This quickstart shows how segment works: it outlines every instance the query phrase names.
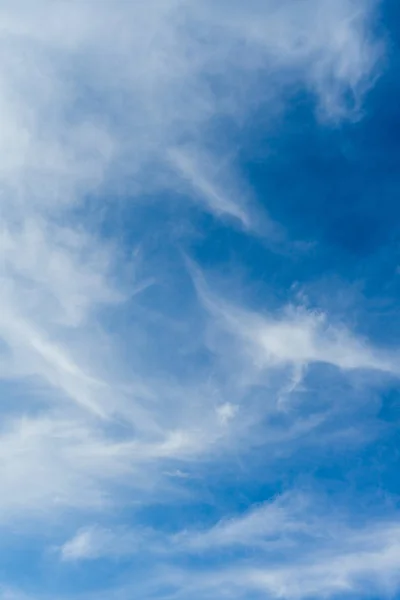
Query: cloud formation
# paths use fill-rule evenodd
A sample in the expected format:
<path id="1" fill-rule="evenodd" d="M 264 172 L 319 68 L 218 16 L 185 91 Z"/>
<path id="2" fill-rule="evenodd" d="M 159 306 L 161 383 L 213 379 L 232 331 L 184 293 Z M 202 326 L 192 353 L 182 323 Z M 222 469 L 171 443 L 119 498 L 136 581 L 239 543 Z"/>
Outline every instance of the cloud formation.
<path id="1" fill-rule="evenodd" d="M 273 479 L 282 456 L 297 463 L 310 446 L 322 448 L 328 439 L 333 449 L 348 436 L 356 446 L 378 435 L 374 409 L 362 419 L 359 394 L 370 400 L 381 383 L 398 378 L 398 352 L 362 335 L 331 314 L 288 301 L 277 310 L 265 310 L 241 299 L 236 277 L 231 277 L 232 298 L 221 291 L 217 254 L 230 235 L 246 241 L 281 257 L 292 242 L 285 223 L 278 223 L 248 174 L 243 144 L 256 116 L 267 140 L 277 137 L 291 105 L 306 98 L 318 129 L 361 119 L 363 97 L 376 80 L 383 49 L 372 28 L 376 3 L 351 0 L 219 1 L 172 0 L 79 2 L 22 1 L 0 7 L 0 110 L 0 392 L 3 399 L 0 430 L 0 521 L 4 541 L 0 551 L 5 556 L 13 544 L 37 548 L 36 555 L 68 577 L 74 568 L 111 559 L 138 567 L 138 590 L 142 598 L 211 597 L 227 592 L 240 598 L 251 592 L 286 598 L 332 596 L 343 590 L 363 593 L 367 580 L 383 591 L 397 587 L 397 515 L 381 525 L 378 518 L 358 529 L 344 524 L 342 541 L 335 534 L 328 510 L 314 519 L 311 500 L 295 491 L 268 501 L 251 499 L 250 486 Z M 47 597 L 45 591 L 26 589 L 18 577 L 1 581 L 3 598 Z M 234 478 L 248 488 L 244 511 L 229 510 L 229 488 Z M 100 593 L 129 597 L 132 588 L 117 568 L 111 586 Z M 218 242 L 199 259 L 184 260 L 215 234 Z M 354 383 L 351 377 L 357 371 L 379 374 L 379 382 Z M 332 381 L 344 390 L 342 401 L 323 388 Z M 76 589 L 62 592 L 65 597 L 92 593 Z M 231 272 L 237 273 L 244 265 L 233 261 Z M 269 557 L 275 550 L 280 554 L 271 567 Z M 206 555 L 219 556 L 213 569 Z M 357 431 L 353 432 L 355 415 L 361 416 Z M 166 526 L 161 515 L 174 512 Z"/>
<path id="2" fill-rule="evenodd" d="M 60 548 L 63 561 L 113 559 L 140 554 L 150 556 L 157 565 L 162 557 L 170 563 L 170 571 L 156 570 L 156 587 L 172 586 L 173 591 L 160 597 L 183 597 L 190 592 L 195 597 L 208 597 L 221 592 L 236 598 L 244 598 L 250 594 L 269 594 L 275 598 L 308 598 L 322 595 L 328 597 L 343 593 L 363 594 L 372 588 L 378 593 L 393 593 L 398 584 L 399 551 L 398 542 L 399 523 L 397 514 L 386 515 L 384 519 L 364 519 L 356 525 L 351 523 L 352 518 L 339 505 L 334 512 L 327 513 L 326 499 L 305 493 L 287 493 L 238 516 L 232 516 L 203 531 L 188 530 L 170 537 L 153 531 L 117 531 L 95 528 L 81 530 Z M 205 556 L 206 566 L 199 575 L 195 570 L 183 571 L 176 567 L 182 555 Z M 150 581 L 140 582 L 145 597 L 153 597 Z"/>

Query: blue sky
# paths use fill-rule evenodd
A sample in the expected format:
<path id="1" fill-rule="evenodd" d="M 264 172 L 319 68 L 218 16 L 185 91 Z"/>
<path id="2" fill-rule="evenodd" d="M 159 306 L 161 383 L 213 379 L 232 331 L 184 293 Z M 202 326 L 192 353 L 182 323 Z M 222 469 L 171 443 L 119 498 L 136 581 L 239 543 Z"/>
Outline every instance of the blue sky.
<path id="1" fill-rule="evenodd" d="M 0 5 L 0 157 L 0 399 L 0 600 L 221 600 L 364 598 L 400 598 L 400 426 L 400 266 L 398 208 L 400 12 L 395 0 L 177 0 L 17 1 Z"/>

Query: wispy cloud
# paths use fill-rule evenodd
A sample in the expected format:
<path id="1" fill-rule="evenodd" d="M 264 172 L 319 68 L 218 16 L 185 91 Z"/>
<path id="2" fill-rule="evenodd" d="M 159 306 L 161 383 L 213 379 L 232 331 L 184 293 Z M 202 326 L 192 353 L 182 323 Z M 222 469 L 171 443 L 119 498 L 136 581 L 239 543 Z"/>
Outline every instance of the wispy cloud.
<path id="1" fill-rule="evenodd" d="M 334 511 L 327 512 L 326 500 L 318 496 L 304 493 L 289 493 L 256 507 L 244 514 L 227 518 L 210 528 L 199 531 L 188 529 L 174 536 L 148 531 L 108 530 L 94 527 L 81 530 L 60 548 L 63 561 L 91 560 L 134 556 L 138 551 L 159 564 L 162 557 L 169 565 L 169 570 L 157 569 L 152 582 L 145 580 L 137 582 L 135 589 L 146 597 L 179 598 L 191 593 L 196 597 L 210 597 L 214 594 L 227 594 L 235 598 L 244 598 L 251 594 L 269 594 L 275 598 L 297 598 L 330 597 L 342 592 L 363 594 L 370 588 L 379 593 L 392 593 L 399 583 L 398 572 L 400 558 L 398 540 L 399 524 L 398 515 L 392 513 L 380 519 L 369 515 L 359 515 L 358 523 L 351 524 L 352 517 L 338 505 Z M 186 572 L 177 566 L 182 555 L 207 557 L 200 574 L 189 568 Z M 159 591 L 167 587 L 170 591 L 165 593 Z M 154 596 L 151 589 L 158 589 Z"/>
<path id="2" fill-rule="evenodd" d="M 289 305 L 278 313 L 259 311 L 221 295 L 197 277 L 194 291 L 180 251 L 179 228 L 196 233 L 201 210 L 226 229 L 231 226 L 245 235 L 280 243 L 286 234 L 269 213 L 268 199 L 260 199 L 240 167 L 238 140 L 255 112 L 262 113 L 267 132 L 276 132 L 289 100 L 302 92 L 312 96 L 318 118 L 332 122 L 360 116 L 363 95 L 376 78 L 381 48 L 369 28 L 375 4 L 355 0 L 243 1 L 152 0 L 145 2 L 21 2 L 0 6 L 0 114 L 0 393 L 2 400 L 0 435 L 0 522 L 6 542 L 23 523 L 42 548 L 57 547 L 63 570 L 80 562 L 120 556 L 127 560 L 142 552 L 146 560 L 161 561 L 154 584 L 175 584 L 175 572 L 184 593 L 207 597 L 232 587 L 284 597 L 334 593 L 332 577 L 353 590 L 369 564 L 374 581 L 396 579 L 397 547 L 387 527 L 380 538 L 347 527 L 345 543 L 327 542 L 323 554 L 309 553 L 300 561 L 301 536 L 318 540 L 325 525 L 309 517 L 309 500 L 290 494 L 205 525 L 182 516 L 172 532 L 140 523 L 140 511 L 215 500 L 214 481 L 231 475 L 232 465 L 243 461 L 249 477 L 262 477 L 257 460 L 252 464 L 253 448 L 267 448 L 264 466 L 271 468 L 278 453 L 293 454 L 304 441 L 317 444 L 351 426 L 345 413 L 334 431 L 320 433 L 337 406 L 332 396 L 321 410 L 305 409 L 309 396 L 293 412 L 283 410 L 278 399 L 295 393 L 306 380 L 307 369 L 316 364 L 335 367 L 341 378 L 358 369 L 398 376 L 397 351 L 383 351 L 328 315 Z M 205 567 L 205 582 L 181 565 L 209 552 L 231 555 L 214 570 Z M 269 546 L 293 549 L 272 567 L 263 562 Z M 250 567 L 242 555 L 247 548 L 257 548 L 256 566 Z M 132 248 L 142 247 L 141 262 Z M 120 516 L 110 525 L 112 513 Z"/>
<path id="3" fill-rule="evenodd" d="M 289 303 L 278 311 L 255 311 L 228 301 L 211 291 L 203 276 L 193 265 L 189 265 L 200 300 L 216 325 L 235 339 L 238 351 L 249 358 L 250 364 L 258 369 L 268 369 L 289 366 L 294 367 L 294 377 L 291 382 L 300 382 L 303 369 L 312 363 L 324 363 L 345 371 L 361 369 L 382 371 L 394 375 L 398 374 L 397 350 L 390 352 L 374 347 L 365 339 L 355 334 L 343 323 L 334 322 L 325 312 L 309 309 L 300 303 Z"/>

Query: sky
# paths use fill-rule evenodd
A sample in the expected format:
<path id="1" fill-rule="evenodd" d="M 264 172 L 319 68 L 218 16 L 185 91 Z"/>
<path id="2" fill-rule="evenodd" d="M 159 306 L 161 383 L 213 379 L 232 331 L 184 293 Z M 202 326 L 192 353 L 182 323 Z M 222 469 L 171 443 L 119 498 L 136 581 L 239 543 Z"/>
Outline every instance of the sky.
<path id="1" fill-rule="evenodd" d="M 400 6 L 394 0 L 10 0 L 0 6 L 0 600 L 213 600 L 400 599 L 400 215 L 400 80 Z"/>

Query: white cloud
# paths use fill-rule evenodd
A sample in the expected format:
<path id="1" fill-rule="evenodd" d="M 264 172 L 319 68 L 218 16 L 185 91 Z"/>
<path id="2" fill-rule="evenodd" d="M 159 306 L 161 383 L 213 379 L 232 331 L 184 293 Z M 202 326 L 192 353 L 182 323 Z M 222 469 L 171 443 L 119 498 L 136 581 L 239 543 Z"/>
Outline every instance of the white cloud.
<path id="1" fill-rule="evenodd" d="M 225 403 L 217 407 L 217 409 L 216 409 L 218 417 L 222 424 L 226 424 L 230 421 L 236 416 L 238 409 L 238 407 L 228 402 Z"/>
<path id="2" fill-rule="evenodd" d="M 78 532 L 73 538 L 64 544 L 61 550 L 61 555 L 63 560 L 71 560 L 92 558 L 97 556 L 97 552 L 94 546 L 94 541 L 93 539 L 96 533 L 93 529 L 87 529 Z"/>
<path id="3" fill-rule="evenodd" d="M 210 141 L 213 145 L 212 125 L 214 118 L 225 115 L 238 119 L 261 98 L 269 97 L 278 103 L 282 82 L 293 76 L 307 83 L 316 92 L 325 111 L 334 114 L 343 112 L 343 98 L 350 88 L 357 97 L 368 82 L 376 59 L 376 46 L 367 33 L 372 4 L 353 0 L 285 2 L 253 0 L 246 8 L 239 2 L 202 3 L 152 0 L 146 7 L 138 2 L 120 3 L 105 1 L 95 9 L 90 4 L 59 2 L 41 0 L 32 11 L 29 1 L 1 8 L 3 60 L 0 84 L 5 131 L 0 144 L 3 184 L 26 205 L 26 197 L 47 206 L 71 201 L 110 178 L 116 186 L 115 172 L 149 187 L 148 168 L 158 162 L 158 171 L 169 150 L 177 156 L 179 169 L 196 174 L 190 177 L 208 210 L 231 214 L 246 224 L 248 220 L 240 199 L 223 194 L 219 183 L 208 181 Z M 220 79 L 222 92 L 217 94 L 209 82 L 210 77 Z M 259 70 L 265 74 L 265 87 L 258 79 Z M 188 154 L 183 140 L 189 141 L 192 151 Z M 159 180 L 152 168 L 152 180 Z M 193 151 L 198 160 L 193 164 Z"/>
<path id="4" fill-rule="evenodd" d="M 63 348 L 71 327 L 80 345 L 88 343 L 87 322 L 99 304 L 117 301 L 119 294 L 109 277 L 111 258 L 96 237 L 84 231 L 91 218 L 87 214 L 78 234 L 68 209 L 85 203 L 87 194 L 116 189 L 116 194 L 126 190 L 124 181 L 134 182 L 134 192 L 151 191 L 155 187 L 177 185 L 176 178 L 168 174 L 171 160 L 206 209 L 214 213 L 234 217 L 248 229 L 260 220 L 249 199 L 241 197 L 243 188 L 234 174 L 215 165 L 215 141 L 209 133 L 213 120 L 225 114 L 238 118 L 247 111 L 248 102 L 241 92 L 242 82 L 248 82 L 250 93 L 264 97 L 253 77 L 264 67 L 266 80 L 285 69 L 310 83 L 326 107 L 339 106 L 342 93 L 348 86 L 358 91 L 374 64 L 376 47 L 368 40 L 367 25 L 371 7 L 354 2 L 325 0 L 323 9 L 317 9 L 314 0 L 304 0 L 300 11 L 293 2 L 254 2 L 244 11 L 240 2 L 217 4 L 152 0 L 151 7 L 137 2 L 116 4 L 106 1 L 94 9 L 90 4 L 42 1 L 33 9 L 28 1 L 0 9 L 2 61 L 0 80 L 3 126 L 0 142 L 1 171 L 0 178 L 2 226 L 0 271 L 2 295 L 2 316 L 0 333 L 15 359 L 19 372 L 38 375 L 75 401 L 100 414 L 105 415 L 101 377 L 77 366 L 81 359 L 71 347 Z M 313 325 L 303 323 L 290 336 L 293 352 L 315 354 L 315 342 L 307 338 Z M 275 343 L 271 348 L 270 334 L 258 342 L 267 352 L 278 357 L 284 351 Z M 218 76 L 227 92 L 217 94 L 207 81 Z M 335 361 L 335 349 L 331 343 L 327 358 Z"/>
<path id="5" fill-rule="evenodd" d="M 247 375 L 247 362 L 234 346 L 225 357 L 237 356 L 236 371 L 224 369 L 213 354 L 207 382 L 195 358 L 188 382 L 166 354 L 151 361 L 147 355 L 157 353 L 169 307 L 162 306 L 159 326 L 141 312 L 126 289 L 146 289 L 140 278 L 124 276 L 130 265 L 118 233 L 109 244 L 100 233 L 110 213 L 121 209 L 122 222 L 128 203 L 158 194 L 164 202 L 168 191 L 194 202 L 216 217 L 233 219 L 246 231 L 279 239 L 279 229 L 263 212 L 235 169 L 230 147 L 235 129 L 243 126 L 255 106 L 262 106 L 269 124 L 283 110 L 293 85 L 309 88 L 326 118 L 347 116 L 346 97 L 354 93 L 356 107 L 374 75 L 378 49 L 367 30 L 373 4 L 348 0 L 329 0 L 222 2 L 178 0 L 75 2 L 42 0 L 22 1 L 0 5 L 0 293 L 1 385 L 22 384 L 17 406 L 3 406 L 0 435 L 0 521 L 4 530 L 25 519 L 41 523 L 59 516 L 68 529 L 70 514 L 101 515 L 118 505 L 131 505 L 181 493 L 200 460 L 218 462 L 222 453 L 250 443 L 247 435 L 256 421 L 263 427 L 264 412 L 246 406 L 254 382 Z M 321 316 L 295 310 L 275 319 L 219 306 L 217 312 L 246 350 L 258 369 L 323 361 L 345 370 L 359 368 L 397 372 L 396 363 L 347 331 L 330 326 Z M 225 547 L 276 534 L 276 523 L 287 526 L 286 507 L 264 507 L 234 522 L 225 521 L 210 531 L 180 536 L 164 545 L 178 553 L 214 546 Z M 61 548 L 65 560 L 102 556 L 110 544 L 116 554 L 129 554 L 136 541 L 130 532 L 114 533 L 100 526 L 82 529 Z M 268 443 L 289 443 L 291 439 L 314 429 L 320 417 L 293 419 L 279 431 L 269 428 Z M 196 349 L 208 352 L 200 322 L 182 336 Z M 254 587 L 261 586 L 261 574 L 247 571 L 244 576 Z M 182 338 L 170 340 L 171 354 Z M 230 124 L 222 136 L 220 119 Z M 129 244 L 140 245 L 140 231 Z"/>
<path id="6" fill-rule="evenodd" d="M 356 518 L 338 504 L 334 508 L 321 497 L 296 492 L 284 494 L 243 514 L 226 518 L 210 528 L 198 532 L 193 528 L 172 536 L 164 532 L 87 527 L 79 531 L 60 548 L 63 561 L 89 560 L 104 558 L 132 557 L 138 552 L 153 565 L 151 580 L 136 578 L 134 587 L 121 591 L 123 598 L 135 591 L 145 598 L 181 598 L 189 594 L 195 598 L 213 597 L 226 594 L 230 597 L 240 599 L 256 594 L 267 594 L 274 598 L 295 599 L 321 597 L 334 597 L 343 592 L 363 595 L 371 590 L 380 595 L 393 595 L 399 587 L 400 546 L 398 540 L 400 525 L 397 513 L 390 512 L 382 518 L 359 513 Z M 200 573 L 189 568 L 181 568 L 181 557 L 188 556 L 204 557 L 207 561 Z M 170 591 L 165 595 L 162 591 L 165 587 Z"/>
<path id="7" fill-rule="evenodd" d="M 353 552 L 338 554 L 334 553 L 318 560 L 313 557 L 312 562 L 304 564 L 300 563 L 296 568 L 289 568 L 256 570 L 243 573 L 243 581 L 247 581 L 250 587 L 267 592 L 278 598 L 306 598 L 320 596 L 331 597 L 339 593 L 366 593 L 372 589 L 389 596 L 398 589 L 400 579 L 398 574 L 400 563 L 400 544 L 396 541 L 391 540 L 383 545 L 378 544 L 369 550 L 365 551 L 358 549 Z"/>
<path id="8" fill-rule="evenodd" d="M 198 598 L 221 594 L 240 599 L 256 593 L 267 594 L 274 598 L 295 599 L 299 598 L 334 597 L 341 593 L 364 594 L 373 590 L 376 594 L 393 595 L 399 587 L 400 545 L 398 539 L 400 528 L 397 514 L 386 515 L 382 520 L 372 517 L 357 525 L 350 523 L 355 520 L 353 515 L 343 512 L 338 505 L 333 510 L 319 498 L 302 494 L 288 494 L 269 503 L 260 506 L 241 516 L 224 521 L 202 533 L 187 532 L 178 539 L 187 544 L 186 550 L 206 553 L 209 558 L 217 556 L 220 564 L 222 547 L 227 551 L 225 564 L 203 571 L 202 576 L 190 571 L 175 572 L 169 583 L 176 585 L 176 599 L 189 593 Z M 236 551 L 241 547 L 245 550 L 241 554 Z"/>
<path id="9" fill-rule="evenodd" d="M 356 337 L 344 327 L 330 325 L 326 315 L 289 307 L 281 318 L 273 319 L 256 319 L 252 322 L 251 314 L 246 324 L 245 318 L 243 324 L 242 335 L 249 336 L 250 341 L 258 349 L 260 361 L 283 363 L 304 364 L 315 362 L 322 362 L 336 366 L 342 370 L 363 369 L 373 369 L 390 372 L 397 372 L 396 357 L 386 357 L 376 349 L 372 348 L 368 342 Z"/>
<path id="10" fill-rule="evenodd" d="M 192 265 L 191 269 L 200 300 L 220 328 L 231 333 L 238 341 L 239 352 L 247 353 L 253 365 L 260 369 L 278 368 L 284 366 L 293 366 L 294 373 L 288 389 L 295 388 L 301 382 L 303 367 L 313 363 L 325 363 L 336 367 L 344 371 L 349 371 L 358 369 L 375 370 L 398 375 L 398 355 L 396 351 L 390 353 L 372 346 L 368 341 L 354 334 L 343 324 L 332 323 L 327 314 L 291 304 L 287 305 L 277 313 L 257 312 L 229 303 L 212 293 L 205 282 L 203 277 Z"/>
<path id="11" fill-rule="evenodd" d="M 249 589 L 258 590 L 268 593 L 277 598 L 290 598 L 333 597 L 340 593 L 365 594 L 372 590 L 377 594 L 391 595 L 396 592 L 400 583 L 399 570 L 400 563 L 399 524 L 397 519 L 393 522 L 373 524 L 363 532 L 341 532 L 344 537 L 338 545 L 313 552 L 298 559 L 288 566 L 284 564 L 277 566 L 252 569 L 244 569 L 236 579 L 237 584 Z"/>
<path id="12" fill-rule="evenodd" d="M 103 557 L 116 557 L 133 554 L 140 549 L 140 544 L 144 542 L 139 533 L 132 534 L 123 530 L 119 531 L 115 531 L 99 527 L 88 527 L 78 531 L 75 536 L 62 545 L 60 550 L 61 560 L 66 561 L 91 560 Z"/>
<path id="13" fill-rule="evenodd" d="M 312 511 L 312 504 L 309 498 L 301 494 L 286 494 L 273 501 L 260 504 L 241 516 L 222 520 L 212 528 L 202 532 L 187 531 L 176 539 L 189 549 L 199 551 L 214 551 L 220 548 L 255 547 L 269 544 L 273 546 L 277 543 L 285 543 L 285 538 L 289 537 L 295 533 L 305 533 L 312 530 L 312 523 L 305 509 Z"/>
<path id="14" fill-rule="evenodd" d="M 189 185 L 193 191 L 210 210 L 218 216 L 228 215 L 238 220 L 244 228 L 250 228 L 251 224 L 250 219 L 245 206 L 241 206 L 242 203 L 240 198 L 235 198 L 238 194 L 237 190 L 222 189 L 221 184 L 215 183 L 218 179 L 218 173 L 213 176 L 211 167 L 206 159 L 190 155 L 194 154 L 188 151 L 184 152 L 178 149 L 171 149 L 169 152 L 171 163 L 181 176 Z M 207 172 L 211 170 L 211 175 Z"/>

